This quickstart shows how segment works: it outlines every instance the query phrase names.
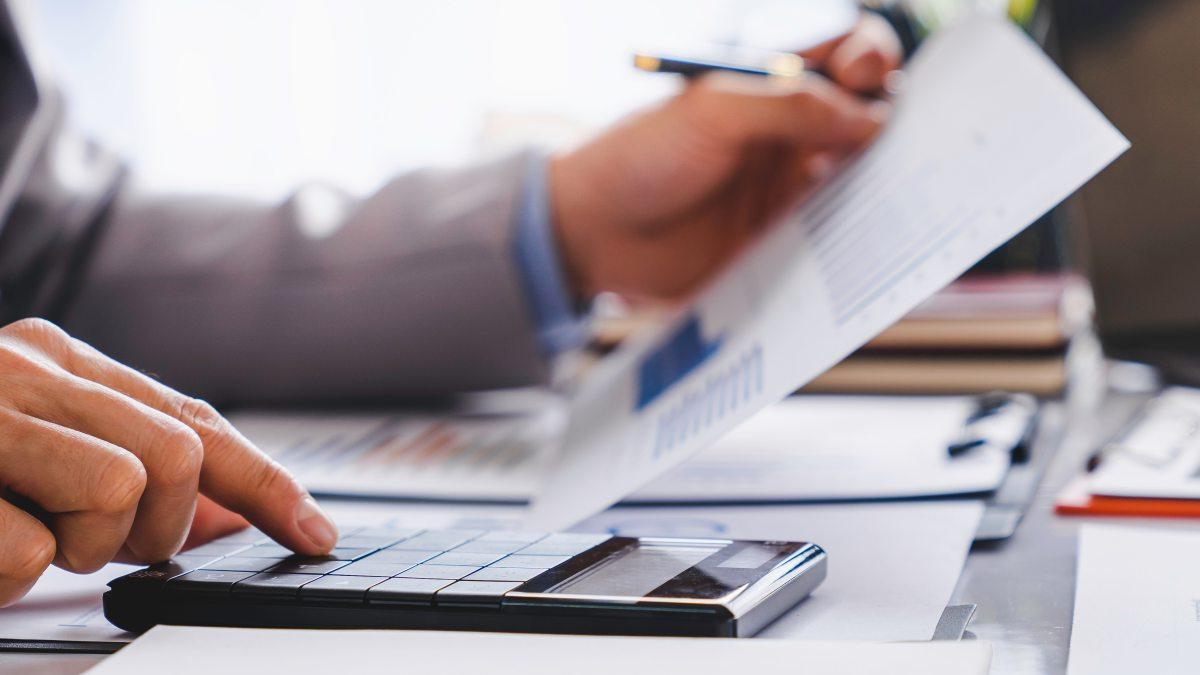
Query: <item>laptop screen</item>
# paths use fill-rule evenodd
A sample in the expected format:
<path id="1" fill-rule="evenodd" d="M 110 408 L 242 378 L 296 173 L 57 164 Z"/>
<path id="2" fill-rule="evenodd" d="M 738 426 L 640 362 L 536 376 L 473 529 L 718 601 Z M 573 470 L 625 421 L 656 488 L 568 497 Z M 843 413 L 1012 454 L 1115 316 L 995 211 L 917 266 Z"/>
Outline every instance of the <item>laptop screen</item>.
<path id="1" fill-rule="evenodd" d="M 1058 0 L 1054 6 L 1063 65 L 1076 83 L 1132 142 L 1131 149 L 1081 191 L 1081 242 L 1096 296 L 1098 321 L 1106 346 L 1152 341 L 1159 337 L 1200 333 L 1200 179 L 1200 21 L 1200 3 L 1190 0 Z M 1200 341 L 1193 348 L 1200 354 Z"/>

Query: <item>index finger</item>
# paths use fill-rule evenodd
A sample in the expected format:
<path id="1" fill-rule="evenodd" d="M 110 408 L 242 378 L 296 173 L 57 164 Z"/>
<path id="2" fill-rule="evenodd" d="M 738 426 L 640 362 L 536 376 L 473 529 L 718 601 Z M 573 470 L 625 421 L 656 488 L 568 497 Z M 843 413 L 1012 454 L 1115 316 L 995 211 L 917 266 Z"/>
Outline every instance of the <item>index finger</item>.
<path id="1" fill-rule="evenodd" d="M 244 516 L 257 527 L 277 541 L 298 553 L 312 555 L 327 554 L 337 541 L 337 528 L 304 488 L 281 466 L 257 448 L 206 402 L 186 396 L 139 372 L 112 359 L 82 341 L 68 337 L 69 344 L 64 366 L 74 374 L 104 385 L 182 422 L 198 434 L 204 445 L 199 490 L 221 505 Z"/>
<path id="2" fill-rule="evenodd" d="M 882 88 L 887 74 L 899 67 L 903 56 L 903 48 L 899 38 L 886 20 L 874 14 L 865 14 L 849 33 L 800 53 L 806 60 L 814 63 L 836 83 L 853 91 L 865 94 L 876 92 Z"/>
<path id="3" fill-rule="evenodd" d="M 735 142 L 774 140 L 821 148 L 854 148 L 873 137 L 882 125 L 884 112 L 878 104 L 869 104 L 815 74 L 807 74 L 800 78 L 765 78 L 733 73 L 714 72 L 698 78 L 677 101 L 685 108 L 685 115 L 707 132 Z"/>

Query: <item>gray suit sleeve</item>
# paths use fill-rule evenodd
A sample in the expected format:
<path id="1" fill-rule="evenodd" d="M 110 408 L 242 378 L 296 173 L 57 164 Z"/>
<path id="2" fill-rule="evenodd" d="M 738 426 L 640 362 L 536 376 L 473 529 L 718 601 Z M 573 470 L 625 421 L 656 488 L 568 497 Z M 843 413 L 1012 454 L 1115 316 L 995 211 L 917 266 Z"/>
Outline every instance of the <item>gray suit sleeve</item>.
<path id="1" fill-rule="evenodd" d="M 224 404 L 310 403 L 432 395 L 533 384 L 545 379 L 547 371 L 512 254 L 512 240 L 526 154 L 467 169 L 419 171 L 396 178 L 366 199 L 356 200 L 329 188 L 310 186 L 278 205 L 198 197 L 147 197 L 124 189 L 109 210 L 79 291 L 61 321 L 66 329 L 116 358 L 153 374 L 180 390 Z"/>

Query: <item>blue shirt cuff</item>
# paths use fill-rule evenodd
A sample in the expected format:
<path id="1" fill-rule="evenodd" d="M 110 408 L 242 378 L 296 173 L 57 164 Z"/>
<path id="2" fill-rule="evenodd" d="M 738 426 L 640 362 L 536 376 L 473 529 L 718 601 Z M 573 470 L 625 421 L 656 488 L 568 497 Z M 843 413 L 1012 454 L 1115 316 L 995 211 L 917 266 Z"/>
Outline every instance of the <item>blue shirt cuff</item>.
<path id="1" fill-rule="evenodd" d="M 576 309 L 572 302 L 553 229 L 549 202 L 546 159 L 542 156 L 534 156 L 528 163 L 517 216 L 513 253 L 542 348 L 553 355 L 585 344 L 588 335 L 586 314 Z"/>

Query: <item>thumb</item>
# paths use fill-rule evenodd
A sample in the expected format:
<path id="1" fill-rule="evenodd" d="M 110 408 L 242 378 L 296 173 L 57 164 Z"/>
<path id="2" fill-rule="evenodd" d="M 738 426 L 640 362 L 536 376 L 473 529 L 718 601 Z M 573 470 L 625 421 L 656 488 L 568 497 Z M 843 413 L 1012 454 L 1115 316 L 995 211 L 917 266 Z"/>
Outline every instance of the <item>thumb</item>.
<path id="1" fill-rule="evenodd" d="M 786 142 L 818 148 L 854 148 L 875 137 L 886 118 L 887 104 L 868 103 L 838 87 L 816 74 L 807 74 L 798 78 L 767 78 L 727 72 L 714 72 L 697 79 L 678 99 L 689 117 L 705 131 L 726 142 L 741 144 L 765 140 Z"/>

